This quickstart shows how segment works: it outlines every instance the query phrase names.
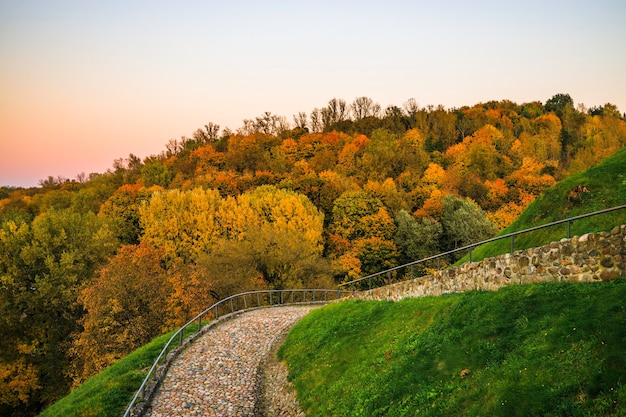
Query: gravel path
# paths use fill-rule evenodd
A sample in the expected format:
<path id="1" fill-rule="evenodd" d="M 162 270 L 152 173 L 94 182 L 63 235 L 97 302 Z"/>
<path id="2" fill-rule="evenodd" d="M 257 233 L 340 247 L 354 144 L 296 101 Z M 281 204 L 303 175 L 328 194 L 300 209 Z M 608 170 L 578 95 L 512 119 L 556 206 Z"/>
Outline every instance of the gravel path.
<path id="1" fill-rule="evenodd" d="M 256 310 L 245 313 L 210 330 L 180 354 L 171 366 L 163 382 L 157 391 L 145 415 L 154 417 L 187 416 L 244 417 L 260 416 L 263 408 L 272 415 L 291 416 L 301 415 L 292 391 L 287 386 L 285 370 L 279 376 L 280 365 L 267 358 L 274 344 L 282 340 L 289 328 L 310 311 L 319 306 L 290 306 Z M 262 378 L 269 392 L 261 393 L 261 369 L 269 363 L 273 364 L 267 370 L 271 383 L 267 383 L 268 377 Z M 279 409 L 262 406 L 260 402 L 276 404 Z"/>

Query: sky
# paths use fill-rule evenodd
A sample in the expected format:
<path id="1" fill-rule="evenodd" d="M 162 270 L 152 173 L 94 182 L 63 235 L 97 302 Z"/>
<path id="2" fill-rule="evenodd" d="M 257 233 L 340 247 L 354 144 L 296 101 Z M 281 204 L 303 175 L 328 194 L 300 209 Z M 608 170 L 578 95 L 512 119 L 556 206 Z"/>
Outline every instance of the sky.
<path id="1" fill-rule="evenodd" d="M 236 130 L 244 119 L 253 119 L 266 111 L 292 119 L 292 115 L 325 106 L 332 97 L 350 102 L 361 96 L 370 97 L 384 108 L 414 98 L 421 107 L 440 104 L 448 108 L 506 99 L 516 102 L 545 101 L 559 93 L 570 94 L 575 103 L 591 107 L 611 103 L 626 113 L 626 3 L 622 0 L 467 1 L 463 0 L 307 1 L 180 0 L 168 1 L 0 0 L 0 185 L 29 187 L 50 176 L 74 179 L 78 174 L 101 173 L 112 168 L 114 160 L 132 154 L 142 158 L 162 152 L 167 141 L 190 135 L 209 122 Z"/>

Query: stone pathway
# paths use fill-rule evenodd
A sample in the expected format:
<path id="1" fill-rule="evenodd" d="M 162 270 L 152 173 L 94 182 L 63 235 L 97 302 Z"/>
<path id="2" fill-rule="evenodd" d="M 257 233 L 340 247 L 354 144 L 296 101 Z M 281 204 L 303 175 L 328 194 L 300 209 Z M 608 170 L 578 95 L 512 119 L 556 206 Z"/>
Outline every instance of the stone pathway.
<path id="1" fill-rule="evenodd" d="M 255 310 L 223 323 L 207 332 L 181 353 L 171 366 L 164 380 L 146 411 L 146 416 L 158 417 L 173 416 L 256 417 L 261 415 L 261 401 L 279 404 L 284 403 L 285 398 L 272 398 L 273 395 L 282 396 L 285 390 L 278 389 L 261 395 L 260 383 L 261 379 L 260 369 L 275 343 L 281 340 L 286 331 L 310 311 L 319 306 L 289 306 Z M 299 415 L 300 411 L 284 411 L 277 414 L 272 415 Z M 290 405 L 297 410 L 297 404 Z"/>

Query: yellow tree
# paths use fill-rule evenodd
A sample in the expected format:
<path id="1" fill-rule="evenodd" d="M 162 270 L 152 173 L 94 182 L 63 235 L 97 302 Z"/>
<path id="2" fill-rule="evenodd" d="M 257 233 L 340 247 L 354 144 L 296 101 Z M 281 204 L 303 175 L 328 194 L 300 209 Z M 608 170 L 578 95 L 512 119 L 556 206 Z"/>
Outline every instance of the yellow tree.
<path id="1" fill-rule="evenodd" d="M 272 186 L 263 186 L 235 198 L 226 200 L 217 215 L 222 226 L 222 237 L 227 240 L 237 241 L 243 251 L 240 256 L 242 263 L 250 262 L 261 275 L 267 284 L 275 288 L 281 288 L 288 285 L 302 286 L 307 278 L 306 272 L 313 270 L 316 264 L 323 265 L 321 257 L 323 246 L 323 215 L 304 195 Z M 228 247 L 225 243 L 221 242 L 221 247 Z"/>
<path id="2" fill-rule="evenodd" d="M 589 118 L 583 126 L 583 140 L 571 147 L 573 156 L 569 166 L 569 171 L 572 173 L 582 171 L 597 164 L 603 159 L 611 155 L 621 148 L 626 145 L 626 121 L 621 119 L 609 116 L 594 116 Z"/>
<path id="3" fill-rule="evenodd" d="M 559 160 L 561 156 L 561 131 L 562 127 L 560 119 L 553 113 L 549 113 L 544 115 L 539 116 L 532 120 L 531 126 L 533 133 L 523 132 L 519 135 L 520 147 L 516 151 L 521 153 L 521 157 L 531 157 L 543 162 L 550 160 Z"/>
<path id="4" fill-rule="evenodd" d="M 426 168 L 431 158 L 425 148 L 425 138 L 419 130 L 414 128 L 405 132 L 399 140 L 399 145 L 397 157 L 400 165 L 400 170 L 405 171 L 407 170 L 420 173 Z"/>
<path id="5" fill-rule="evenodd" d="M 173 289 L 168 300 L 168 310 L 171 318 L 169 323 L 180 324 L 204 307 L 209 298 L 210 278 L 197 269 L 196 265 L 199 259 L 211 250 L 222 233 L 222 227 L 217 219 L 217 213 L 223 201 L 218 191 L 198 188 L 186 191 L 174 190 L 155 193 L 147 204 L 140 207 L 140 221 L 144 231 L 141 242 L 161 249 L 167 265 L 167 281 Z"/>
<path id="6" fill-rule="evenodd" d="M 158 192 L 153 195 L 148 204 L 143 205 L 139 210 L 140 222 L 144 232 L 141 241 L 163 249 L 166 259 L 173 264 L 177 262 L 188 263 L 195 261 L 199 255 L 209 250 L 220 234 L 220 227 L 216 220 L 216 213 L 222 200 L 218 191 L 197 188 L 189 191 L 172 190 L 165 192 Z"/>
<path id="7" fill-rule="evenodd" d="M 408 209 L 407 197 L 403 190 L 396 187 L 396 184 L 393 179 L 388 178 L 381 182 L 375 181 L 370 181 L 364 186 L 364 190 L 381 199 L 384 203 L 387 209 L 394 215 L 401 209 Z"/>

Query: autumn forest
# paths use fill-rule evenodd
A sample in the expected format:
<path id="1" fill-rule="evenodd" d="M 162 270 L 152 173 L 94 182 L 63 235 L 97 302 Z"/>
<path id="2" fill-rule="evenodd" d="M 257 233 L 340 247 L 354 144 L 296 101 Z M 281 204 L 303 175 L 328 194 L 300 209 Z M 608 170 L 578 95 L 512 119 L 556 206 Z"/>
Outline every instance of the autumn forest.
<path id="1" fill-rule="evenodd" d="M 626 117 L 611 103 L 595 107 L 576 106 L 569 94 L 558 94 L 546 100 L 520 104 L 504 100 L 451 109 L 418 106 L 415 100 L 384 109 L 367 96 L 350 103 L 338 98 L 308 113 L 299 112 L 290 119 L 267 112 L 246 121 L 234 132 L 210 122 L 190 135 L 169 141 L 162 153 L 142 159 L 134 155 L 114 161 L 111 170 L 68 179 L 50 176 L 34 188 L 0 187 L 0 416 L 33 416 L 88 378 L 156 336 L 183 323 L 215 301 L 245 290 L 272 288 L 330 288 L 354 278 L 491 237 L 514 220 L 543 191 L 565 177 L 587 169 L 626 145 Z"/>

